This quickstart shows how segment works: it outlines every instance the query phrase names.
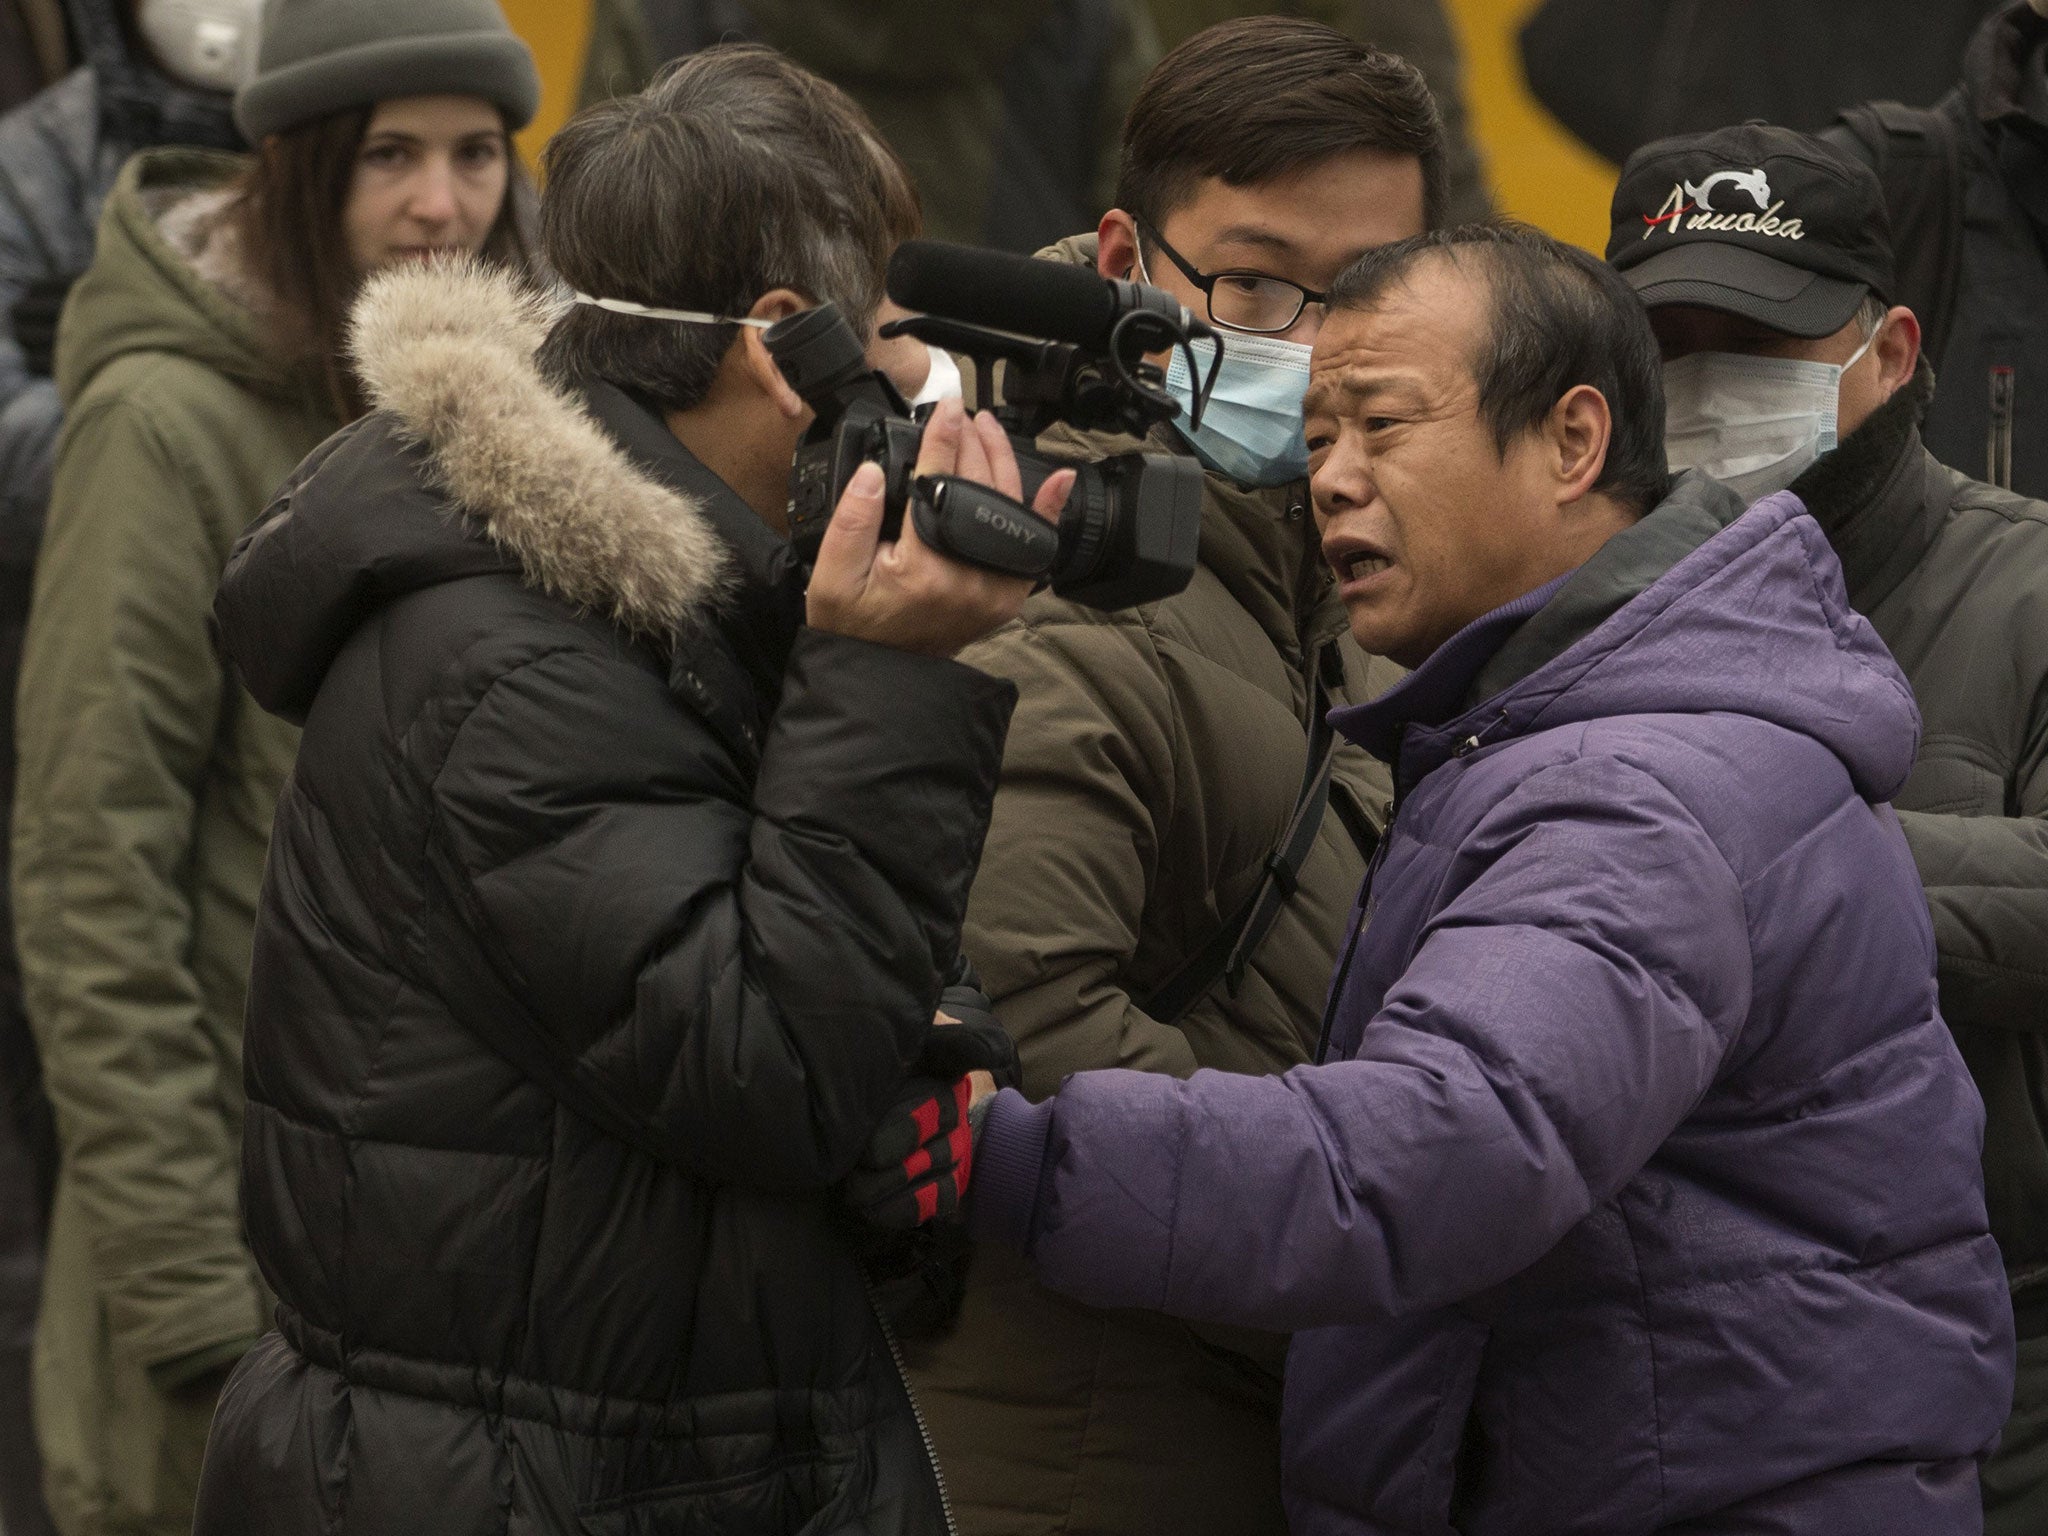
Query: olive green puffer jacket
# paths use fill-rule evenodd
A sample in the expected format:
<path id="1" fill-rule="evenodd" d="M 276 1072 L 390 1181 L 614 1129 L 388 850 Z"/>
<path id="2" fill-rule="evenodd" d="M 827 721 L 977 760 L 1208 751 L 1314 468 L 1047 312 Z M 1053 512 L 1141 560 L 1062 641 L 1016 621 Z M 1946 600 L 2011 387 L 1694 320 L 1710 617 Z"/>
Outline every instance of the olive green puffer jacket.
<path id="1" fill-rule="evenodd" d="M 1234 995 L 1220 982 L 1174 1025 L 1150 1017 L 1139 1003 L 1222 925 L 1256 884 L 1292 813 L 1307 754 L 1312 669 L 1327 647 L 1343 658 L 1339 701 L 1364 701 L 1398 679 L 1400 670 L 1357 649 L 1319 549 L 1305 482 L 1256 491 L 1207 475 L 1199 568 L 1188 590 L 1159 604 L 1105 614 L 1042 593 L 1015 624 L 971 648 L 961 659 L 1020 686 L 991 827 L 968 913 L 965 943 L 1019 1048 L 1025 1093 L 1044 1098 L 1072 1071 L 1119 1066 L 1186 1076 L 1201 1067 L 1274 1074 L 1311 1055 L 1334 957 L 1367 857 L 1330 813 L 1299 882 Z M 966 1536 L 1163 1531 L 1241 1536 L 1285 1529 L 1277 1491 L 1280 1337 L 1193 1327 L 1154 1314 L 1094 1311 L 1041 1288 L 1016 1258 L 984 1249 L 973 1257 L 961 1319 L 942 1339 L 906 1342 L 913 1378 Z M 1338 756 L 1333 790 L 1379 826 L 1391 791 L 1383 767 L 1347 744 Z M 1067 260 L 1093 259 L 1092 236 L 1057 248 Z M 1129 439 L 1082 442 L 1095 453 L 1132 449 Z M 1148 448 L 1172 448 L 1164 428 Z"/>

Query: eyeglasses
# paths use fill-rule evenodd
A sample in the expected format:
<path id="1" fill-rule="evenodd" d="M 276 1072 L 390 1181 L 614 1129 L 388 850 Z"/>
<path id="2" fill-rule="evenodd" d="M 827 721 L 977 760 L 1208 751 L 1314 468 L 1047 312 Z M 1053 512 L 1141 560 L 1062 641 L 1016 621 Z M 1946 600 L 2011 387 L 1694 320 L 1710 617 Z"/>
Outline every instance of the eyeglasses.
<path id="1" fill-rule="evenodd" d="M 1209 321 L 1227 330 L 1259 335 L 1283 334 L 1296 324 L 1308 304 L 1326 305 L 1327 295 L 1288 280 L 1253 271 L 1233 269 L 1205 275 L 1174 249 L 1148 221 L 1139 223 L 1140 234 L 1164 253 L 1190 282 L 1204 293 Z"/>

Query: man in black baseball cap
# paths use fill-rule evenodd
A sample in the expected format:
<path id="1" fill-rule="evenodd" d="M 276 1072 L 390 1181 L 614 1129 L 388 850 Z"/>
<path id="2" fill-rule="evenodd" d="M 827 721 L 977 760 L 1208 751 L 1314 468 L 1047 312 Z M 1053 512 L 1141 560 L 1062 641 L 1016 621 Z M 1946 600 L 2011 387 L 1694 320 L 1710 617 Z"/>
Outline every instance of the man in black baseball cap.
<path id="1" fill-rule="evenodd" d="M 1759 124 L 1655 142 L 1629 158 L 1616 191 L 1608 256 L 1647 304 L 1667 361 L 1667 445 L 1673 469 L 1699 468 L 1755 499 L 1785 487 L 1913 379 L 1918 355 L 1918 324 L 1909 310 L 1887 308 L 1894 268 L 1880 189 L 1871 173 L 1810 136 Z"/>
<path id="2" fill-rule="evenodd" d="M 1648 144 L 1627 161 L 1614 198 L 1608 256 L 1646 303 L 1665 360 L 1670 468 L 1699 468 L 1755 498 L 1788 487 L 1804 501 L 1841 558 L 1851 603 L 1870 620 L 1908 675 L 1924 718 L 1920 759 L 1895 805 L 1930 898 L 1942 1008 L 1987 1104 L 1985 1171 L 1991 1219 L 2014 1295 L 2020 1361 L 2013 1416 L 1983 1478 L 1989 1536 L 2048 1532 L 2048 1096 L 2048 972 L 2041 964 L 2041 936 L 2048 933 L 2048 573 L 2048 506 L 1970 479 L 1939 464 L 1922 445 L 1919 428 L 1934 388 L 1913 310 L 1892 304 L 1894 261 L 1882 192 L 1873 173 L 1814 137 L 1764 125 L 1748 125 Z"/>

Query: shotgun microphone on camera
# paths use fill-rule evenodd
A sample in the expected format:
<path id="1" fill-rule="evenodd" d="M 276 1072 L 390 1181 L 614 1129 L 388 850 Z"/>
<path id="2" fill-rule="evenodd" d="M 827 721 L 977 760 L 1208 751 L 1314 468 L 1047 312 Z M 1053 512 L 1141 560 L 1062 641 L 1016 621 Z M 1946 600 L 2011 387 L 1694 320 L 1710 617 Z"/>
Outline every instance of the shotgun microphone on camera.
<path id="1" fill-rule="evenodd" d="M 1167 291 L 1145 283 L 1102 277 L 1090 268 L 943 242 L 913 241 L 900 245 L 890 262 L 887 279 L 888 296 L 904 308 L 1010 333 L 1070 344 L 1103 355 L 1135 345 L 1138 352 L 1154 351 L 1167 344 L 1161 322 L 1178 336 L 1209 337 L 1214 332 Z M 1124 320 L 1135 313 L 1157 318 L 1151 323 L 1141 321 L 1119 332 Z"/>

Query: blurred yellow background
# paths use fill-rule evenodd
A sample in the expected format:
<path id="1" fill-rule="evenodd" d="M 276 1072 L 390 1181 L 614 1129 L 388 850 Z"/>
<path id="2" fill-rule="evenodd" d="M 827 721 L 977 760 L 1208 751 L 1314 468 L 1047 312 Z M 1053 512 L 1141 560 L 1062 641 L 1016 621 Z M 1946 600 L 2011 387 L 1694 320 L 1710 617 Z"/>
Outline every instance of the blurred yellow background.
<path id="1" fill-rule="evenodd" d="M 1460 33 L 1466 61 L 1468 108 L 1500 210 L 1598 253 L 1604 252 L 1616 168 L 1571 138 L 1529 94 L 1523 78 L 1517 37 L 1523 20 L 1536 8 L 1536 0 L 1445 0 Z"/>
<path id="2" fill-rule="evenodd" d="M 591 24 L 591 7 L 587 0 L 500 0 L 508 21 L 533 49 L 543 82 L 543 105 L 533 123 L 520 135 L 520 146 L 529 165 L 536 163 L 539 150 L 575 108 Z"/>
<path id="3" fill-rule="evenodd" d="M 1447 0 L 1465 47 L 1470 112 L 1501 210 L 1597 252 L 1604 247 L 1614 168 L 1572 140 L 1528 94 L 1522 75 L 1516 39 L 1522 21 L 1535 8 L 1536 0 Z M 590 27 L 590 5 L 583 0 L 502 0 L 507 16 L 536 51 L 545 87 L 542 111 L 520 141 L 529 161 L 574 108 Z"/>

